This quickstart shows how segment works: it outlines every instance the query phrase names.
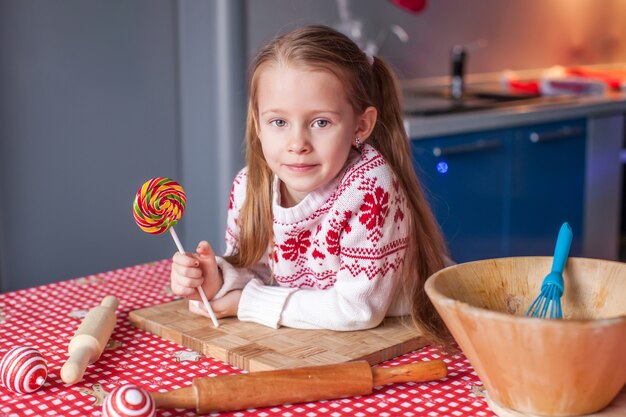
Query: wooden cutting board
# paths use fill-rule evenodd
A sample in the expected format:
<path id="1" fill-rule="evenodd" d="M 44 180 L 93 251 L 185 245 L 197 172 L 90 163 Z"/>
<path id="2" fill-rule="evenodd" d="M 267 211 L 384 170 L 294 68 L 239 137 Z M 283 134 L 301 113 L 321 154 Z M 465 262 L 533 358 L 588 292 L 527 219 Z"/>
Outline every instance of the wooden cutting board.
<path id="1" fill-rule="evenodd" d="M 129 317 L 132 324 L 138 328 L 179 344 L 193 350 L 246 370 L 257 371 L 330 364 L 358 360 L 366 360 L 373 365 L 425 346 L 428 342 L 412 327 L 409 318 L 386 318 L 381 325 L 373 329 L 359 331 L 341 332 L 326 330 L 302 330 L 283 327 L 274 329 L 254 323 L 242 322 L 236 318 L 220 319 L 220 327 L 214 328 L 210 319 L 189 313 L 187 300 L 180 300 L 169 303 L 130 312 Z"/>

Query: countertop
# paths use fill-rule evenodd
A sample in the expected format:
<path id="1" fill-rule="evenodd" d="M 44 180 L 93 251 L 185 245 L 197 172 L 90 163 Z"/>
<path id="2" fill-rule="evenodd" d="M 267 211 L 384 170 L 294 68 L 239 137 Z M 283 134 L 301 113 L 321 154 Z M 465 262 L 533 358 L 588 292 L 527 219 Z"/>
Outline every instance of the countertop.
<path id="1" fill-rule="evenodd" d="M 528 124 L 540 123 L 584 117 L 600 117 L 600 116 L 626 112 L 626 92 L 610 92 L 604 95 L 586 96 L 574 96 L 542 97 L 521 101 L 515 104 L 510 103 L 498 108 L 443 115 L 423 116 L 406 116 L 405 121 L 405 126 L 411 139 L 425 138 L 435 136 L 484 130 L 513 127 Z"/>

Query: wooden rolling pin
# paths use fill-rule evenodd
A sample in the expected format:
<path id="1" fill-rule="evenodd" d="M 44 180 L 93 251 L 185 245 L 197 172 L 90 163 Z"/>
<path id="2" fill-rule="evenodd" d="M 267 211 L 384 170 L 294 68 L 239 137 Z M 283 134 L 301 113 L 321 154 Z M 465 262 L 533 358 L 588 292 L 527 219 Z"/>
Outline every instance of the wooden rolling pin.
<path id="1" fill-rule="evenodd" d="M 388 368 L 372 368 L 367 361 L 350 362 L 341 364 L 249 373 L 237 375 L 197 378 L 193 380 L 192 386 L 166 392 L 150 392 L 158 408 L 194 408 L 198 414 L 223 411 L 232 411 L 253 408 L 348 397 L 371 394 L 374 387 L 397 382 L 421 382 L 439 379 L 447 376 L 447 367 L 443 361 L 435 360 Z"/>
<path id="2" fill-rule="evenodd" d="M 86 316 L 70 341 L 68 348 L 69 358 L 62 367 L 60 372 L 61 378 L 66 384 L 73 384 L 81 380 L 88 365 L 98 360 L 108 341 L 115 326 L 116 320 L 115 311 L 119 304 L 119 300 L 114 296 L 106 296 L 102 301 L 100 305 L 91 309 Z"/>

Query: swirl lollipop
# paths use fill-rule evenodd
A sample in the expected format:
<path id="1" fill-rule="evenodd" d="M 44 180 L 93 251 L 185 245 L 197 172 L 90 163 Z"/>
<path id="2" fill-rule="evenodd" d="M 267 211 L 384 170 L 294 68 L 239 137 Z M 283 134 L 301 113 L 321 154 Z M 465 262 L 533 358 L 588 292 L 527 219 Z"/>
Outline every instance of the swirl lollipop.
<path id="1" fill-rule="evenodd" d="M 153 234 L 160 234 L 167 231 L 178 222 L 182 216 L 186 206 L 186 196 L 182 187 L 176 182 L 169 178 L 153 178 L 142 185 L 136 195 L 133 206 L 133 212 L 134 218 L 137 224 L 143 231 Z"/>
<path id="2" fill-rule="evenodd" d="M 185 253 L 182 245 L 173 227 L 179 221 L 183 214 L 186 206 L 186 196 L 182 186 L 172 179 L 168 178 L 157 177 L 145 182 L 137 192 L 133 204 L 133 215 L 136 223 L 143 231 L 153 234 L 161 234 L 169 230 L 171 235 L 180 253 Z M 201 298 L 206 309 L 210 316 L 215 327 L 219 326 L 217 319 L 202 288 L 197 287 Z"/>

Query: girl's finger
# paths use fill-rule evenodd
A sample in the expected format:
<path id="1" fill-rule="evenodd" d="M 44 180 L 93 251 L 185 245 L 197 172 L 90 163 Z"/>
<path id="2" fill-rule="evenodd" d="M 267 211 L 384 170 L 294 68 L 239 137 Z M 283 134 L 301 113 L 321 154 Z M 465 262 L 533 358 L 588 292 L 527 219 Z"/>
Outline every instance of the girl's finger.
<path id="1" fill-rule="evenodd" d="M 196 289 L 178 285 L 173 283 L 172 282 L 171 287 L 172 291 L 174 295 L 185 297 L 189 299 L 195 299 L 195 300 L 199 299 L 199 296 Z"/>
<path id="2" fill-rule="evenodd" d="M 196 267 L 192 267 L 184 266 L 176 264 L 172 264 L 172 268 L 176 274 L 183 277 L 195 279 L 202 279 L 202 272 L 200 268 Z"/>
<path id="3" fill-rule="evenodd" d="M 183 276 L 177 276 L 173 281 L 173 283 L 181 287 L 190 288 L 195 290 L 198 287 L 202 285 L 203 280 L 201 279 L 188 278 Z"/>
<path id="4" fill-rule="evenodd" d="M 199 262 L 197 258 L 193 255 L 191 254 L 176 252 L 178 253 L 175 253 L 172 259 L 173 259 L 173 263 L 176 264 L 183 266 L 190 267 L 197 267 L 199 266 Z"/>
<path id="5" fill-rule="evenodd" d="M 200 257 L 215 257 L 215 254 L 210 244 L 206 241 L 201 241 L 198 245 L 196 251 Z"/>

